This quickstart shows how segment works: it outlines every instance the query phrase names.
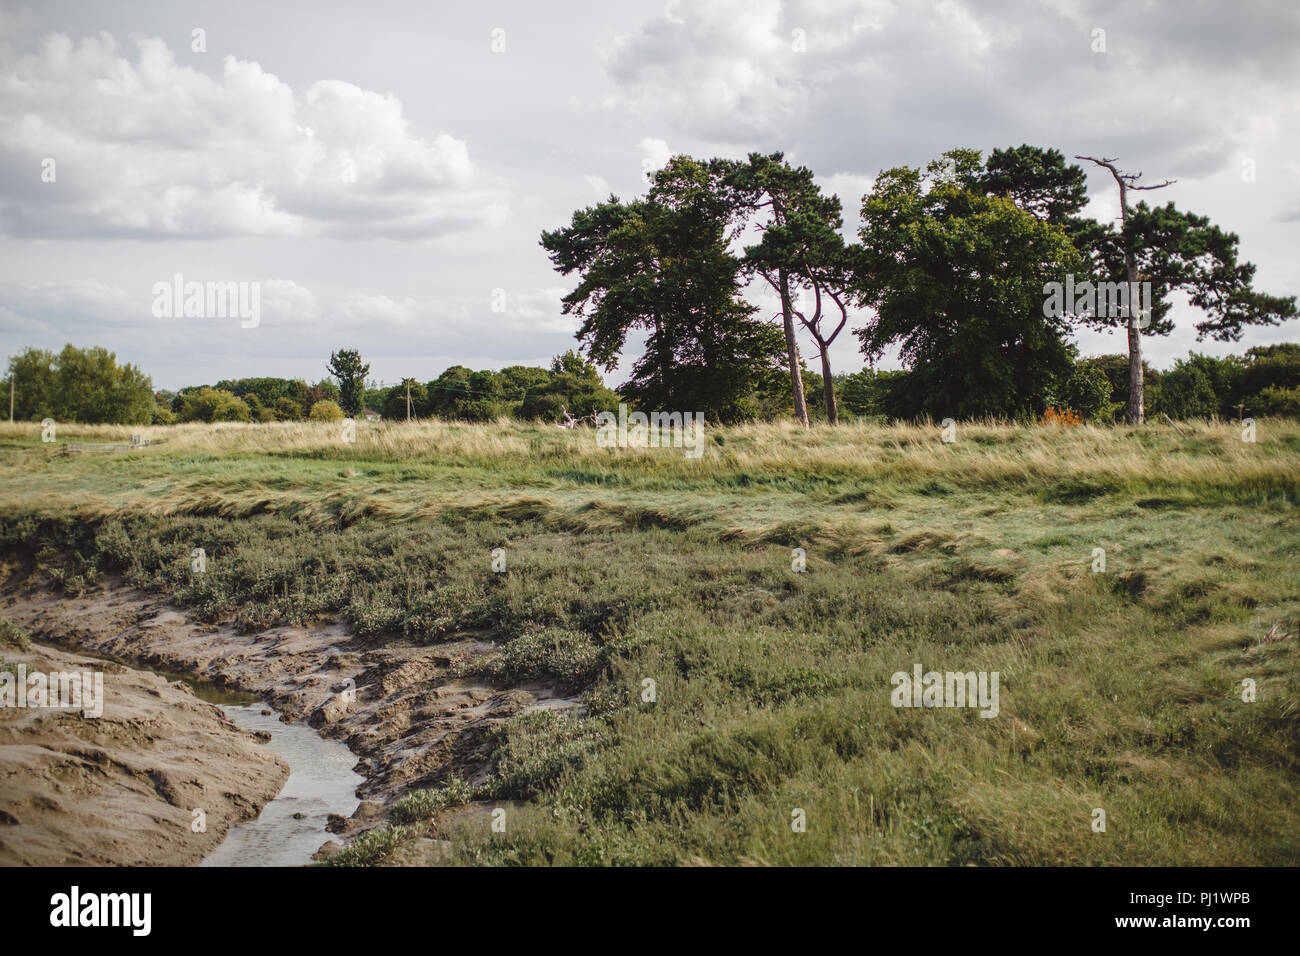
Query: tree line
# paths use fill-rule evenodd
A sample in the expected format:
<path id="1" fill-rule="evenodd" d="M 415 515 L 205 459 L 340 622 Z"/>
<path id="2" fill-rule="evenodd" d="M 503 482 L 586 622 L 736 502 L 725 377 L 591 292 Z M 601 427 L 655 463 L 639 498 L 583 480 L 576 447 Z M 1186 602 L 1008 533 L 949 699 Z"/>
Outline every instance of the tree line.
<path id="1" fill-rule="evenodd" d="M 69 345 L 57 353 L 30 348 L 10 359 L 9 374 L 0 387 L 16 382 L 14 410 L 16 420 L 127 424 L 167 424 L 182 422 L 335 420 L 369 411 L 395 421 L 428 418 L 482 422 L 505 418 L 554 422 L 588 418 L 623 401 L 644 408 L 633 395 L 606 387 L 595 365 L 572 350 L 555 358 L 548 368 L 513 365 L 496 371 L 453 366 L 428 383 L 409 378 L 391 387 L 366 379 L 369 369 L 354 349 L 332 354 L 333 377 L 310 384 L 301 379 L 250 377 L 168 391 L 154 391 L 149 377 L 131 364 L 118 365 L 114 353 L 99 347 L 80 349 Z M 1300 343 L 1251 347 L 1243 355 L 1218 358 L 1194 352 L 1165 372 L 1143 366 L 1147 410 L 1174 418 L 1300 417 Z M 876 421 L 911 420 L 926 415 L 928 377 L 909 370 L 864 369 L 831 377 L 835 406 L 826 404 L 826 378 L 800 367 L 809 418 L 826 423 L 831 406 L 843 417 Z M 1129 356 L 1114 354 L 1072 360 L 1071 371 L 1046 392 L 1047 407 L 1074 411 L 1087 421 L 1106 423 L 1125 421 L 1129 404 Z M 760 379 L 750 396 L 757 419 L 774 419 L 793 415 L 793 397 L 779 370 Z"/>
<path id="2" fill-rule="evenodd" d="M 46 419 L 91 424 L 170 424 L 178 422 L 221 422 L 330 421 L 372 412 L 394 420 L 433 418 L 487 422 L 502 417 L 551 421 L 586 418 L 620 403 L 621 397 L 605 385 L 596 367 L 571 350 L 555 358 L 548 367 L 510 366 L 497 371 L 453 366 L 428 383 L 409 378 L 392 387 L 367 379 L 370 368 L 354 348 L 332 352 L 327 368 L 330 376 L 310 385 L 306 380 L 275 377 L 247 377 L 182 388 L 177 391 L 154 390 L 151 379 L 133 364 L 118 365 L 115 354 L 101 347 L 81 349 L 69 344 L 59 353 L 29 347 L 11 358 L 3 387 L 6 394 L 13 382 L 14 419 L 28 422 Z"/>
<path id="3" fill-rule="evenodd" d="M 679 154 L 653 176 L 646 196 L 624 202 L 615 197 L 575 212 L 568 225 L 542 233 L 541 242 L 557 271 L 579 281 L 563 301 L 563 311 L 583 320 L 577 335 L 582 353 L 607 371 L 620 362 L 631 332 L 645 333 L 645 347 L 622 391 L 647 409 L 694 408 L 723 423 L 757 418 L 770 400 L 773 375 L 782 376 L 795 418 L 809 422 L 808 378 L 796 338 L 800 329 L 811 337 L 821 369 L 822 407 L 830 424 L 840 417 L 828 349 L 849 326 L 870 369 L 889 349 L 897 349 L 907 375 L 887 377 L 891 417 L 1037 417 L 1056 402 L 1095 415 L 1110 379 L 1105 367 L 1080 362 L 1070 335 L 1080 327 L 1125 329 L 1128 343 L 1124 420 L 1141 424 L 1147 413 L 1142 337 L 1172 332 L 1171 297 L 1181 293 L 1202 316 L 1195 324 L 1198 337 L 1237 342 L 1248 325 L 1274 325 L 1297 315 L 1295 298 L 1268 295 L 1253 289 L 1254 266 L 1237 258 L 1238 237 L 1187 211 L 1130 200 L 1130 192 L 1164 188 L 1172 183 L 1145 184 L 1107 158 L 1075 157 L 1108 170 L 1117 185 L 1122 213 L 1118 223 L 1100 223 L 1081 215 L 1088 199 L 1085 171 L 1057 150 L 1026 145 L 993 151 L 986 159 L 976 150 L 954 148 L 922 168 L 898 167 L 881 172 L 862 202 L 857 242 L 844 240 L 840 199 L 822 192 L 809 168 L 790 164 L 781 153 L 704 161 Z M 1044 291 L 1071 275 L 1095 287 L 1150 283 L 1150 309 L 1145 313 L 1095 309 L 1082 298 L 1049 310 Z M 779 309 L 770 322 L 748 297 L 753 286 L 769 289 Z"/>
<path id="4" fill-rule="evenodd" d="M 1149 415 L 1166 415 L 1173 419 L 1237 419 L 1245 417 L 1300 417 L 1300 343 L 1283 343 L 1247 349 L 1244 356 L 1230 355 L 1220 358 L 1193 352 L 1163 373 L 1143 364 L 1145 407 Z M 1046 394 L 1046 407 L 1076 413 L 1084 420 L 1099 423 L 1117 423 L 1126 421 L 1130 395 L 1129 356 L 1121 353 L 1077 359 L 1070 374 Z M 880 421 L 913 419 L 924 413 L 924 380 L 908 370 L 864 370 L 834 378 L 842 407 L 857 417 Z"/>

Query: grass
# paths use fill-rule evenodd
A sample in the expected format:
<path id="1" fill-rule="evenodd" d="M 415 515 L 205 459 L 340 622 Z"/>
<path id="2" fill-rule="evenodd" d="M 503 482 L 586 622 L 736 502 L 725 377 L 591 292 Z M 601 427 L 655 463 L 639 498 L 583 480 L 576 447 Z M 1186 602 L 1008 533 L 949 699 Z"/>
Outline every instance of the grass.
<path id="1" fill-rule="evenodd" d="M 937 427 L 856 425 L 808 432 L 783 424 L 711 430 L 705 457 L 691 461 L 677 449 L 598 449 L 592 433 L 518 424 L 364 425 L 349 445 L 332 425 L 182 426 L 155 429 L 59 426 L 59 439 L 115 442 L 138 430 L 165 444 L 90 457 L 40 443 L 38 425 L 0 426 L 0 537 L 9 562 L 72 594 L 112 575 L 168 594 L 202 618 L 256 628 L 340 616 L 367 639 L 424 645 L 470 634 L 498 645 L 471 673 L 501 686 L 542 678 L 583 697 L 582 713 L 525 713 L 495 728 L 490 778 L 467 790 L 449 766 L 447 787 L 410 796 L 392 808 L 394 828 L 356 842 L 336 863 L 380 864 L 413 835 L 439 825 L 458 862 L 506 864 L 1297 864 L 1300 854 L 1300 641 L 1263 641 L 1300 623 L 1300 424 L 1263 421 L 1253 444 L 1227 423 L 1109 429 L 967 424 L 945 445 Z M 1000 672 L 1000 715 L 990 720 L 964 709 L 894 709 L 891 674 L 924 669 Z M 440 811 L 467 801 L 510 805 L 506 833 L 492 833 L 479 813 L 434 825 Z M 207 573 L 191 572 L 191 552 L 205 550 Z M 795 548 L 806 551 L 807 572 L 791 571 Z M 1106 572 L 1092 573 L 1095 548 L 1105 550 Z M 1106 810 L 1106 832 L 1093 832 L 1095 809 Z M 1256 684 L 1255 702 L 1241 700 L 1245 679 Z M 491 570 L 495 550 L 504 550 L 505 572 Z"/>

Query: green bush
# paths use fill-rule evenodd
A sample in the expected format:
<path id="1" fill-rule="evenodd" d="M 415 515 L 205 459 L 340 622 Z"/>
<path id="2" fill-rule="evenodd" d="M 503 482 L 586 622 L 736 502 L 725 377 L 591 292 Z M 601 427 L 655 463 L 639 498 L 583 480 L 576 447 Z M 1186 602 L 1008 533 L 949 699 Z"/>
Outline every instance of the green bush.
<path id="1" fill-rule="evenodd" d="M 1253 412 L 1258 415 L 1280 416 L 1300 419 L 1300 387 L 1287 388 L 1276 386 L 1269 386 L 1264 389 L 1252 400 L 1247 403 L 1247 412 Z"/>
<path id="2" fill-rule="evenodd" d="M 552 627 L 527 632 L 509 641 L 501 651 L 489 656 L 479 669 L 479 673 L 510 683 L 521 681 L 550 678 L 558 679 L 566 686 L 578 686 L 593 679 L 603 664 L 602 652 L 585 633 L 566 628 Z"/>
<path id="3" fill-rule="evenodd" d="M 180 407 L 178 417 L 180 421 L 221 422 L 229 421 L 240 422 L 247 422 L 251 420 L 251 414 L 248 405 L 231 393 L 218 389 L 204 386 L 197 389 L 189 390 L 178 396 Z"/>
<path id="4" fill-rule="evenodd" d="M 317 402 L 313 405 L 309 417 L 310 421 L 325 422 L 341 421 L 345 417 L 343 409 L 334 401 L 326 399 Z"/>
<path id="5" fill-rule="evenodd" d="M 1219 414 L 1220 400 L 1216 394 L 1210 377 L 1203 368 L 1196 364 L 1179 360 L 1173 369 L 1163 375 L 1158 403 L 1152 403 L 1152 411 L 1169 415 L 1172 419 L 1208 419 Z"/>
<path id="6" fill-rule="evenodd" d="M 444 810 L 452 807 L 464 805 L 474 798 L 475 789 L 458 777 L 452 777 L 444 786 L 436 788 L 411 792 L 394 804 L 389 813 L 390 820 L 397 824 L 411 824 L 431 819 Z"/>
<path id="7" fill-rule="evenodd" d="M 280 421 L 297 421 L 303 418 L 302 406 L 299 402 L 287 397 L 281 397 L 276 400 L 274 408 L 275 418 Z"/>
<path id="8" fill-rule="evenodd" d="M 402 826 L 370 831 L 356 838 L 350 846 L 326 860 L 325 865 L 343 867 L 366 867 L 383 865 L 404 844 L 415 836 L 415 832 L 409 828 Z"/>
<path id="9" fill-rule="evenodd" d="M 1059 409 L 1070 409 L 1080 414 L 1085 420 L 1106 422 L 1111 421 L 1116 413 L 1123 406 L 1112 401 L 1112 385 L 1105 372 L 1095 365 L 1081 362 L 1075 364 L 1069 376 L 1057 389 L 1052 404 Z"/>
<path id="10" fill-rule="evenodd" d="M 27 629 L 4 618 L 0 618 L 0 646 L 15 648 L 21 650 L 27 650 L 30 645 L 30 636 Z"/>

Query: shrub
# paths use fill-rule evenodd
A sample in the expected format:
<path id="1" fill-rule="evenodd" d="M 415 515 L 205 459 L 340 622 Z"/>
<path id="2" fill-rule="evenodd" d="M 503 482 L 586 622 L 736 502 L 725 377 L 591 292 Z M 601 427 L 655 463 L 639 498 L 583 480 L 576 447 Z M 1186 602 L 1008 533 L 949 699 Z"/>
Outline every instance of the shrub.
<path id="1" fill-rule="evenodd" d="M 275 419 L 282 421 L 297 421 L 303 418 L 302 406 L 299 402 L 287 397 L 282 397 L 276 400 L 274 408 Z"/>
<path id="2" fill-rule="evenodd" d="M 387 861 L 400 847 L 414 836 L 414 831 L 407 827 L 398 827 L 369 831 L 360 836 L 348 847 L 326 860 L 325 864 L 331 866 L 350 866 L 357 867 L 378 866 Z"/>
<path id="3" fill-rule="evenodd" d="M 474 788 L 458 777 L 451 777 L 443 787 L 411 792 L 400 800 L 391 808 L 389 816 L 394 824 L 410 824 L 430 819 L 447 808 L 464 805 L 474 798 Z"/>
<path id="4" fill-rule="evenodd" d="M 1153 403 L 1153 411 L 1166 414 L 1175 419 L 1209 418 L 1219 414 L 1220 400 L 1215 391 L 1211 377 L 1201 363 L 1179 360 L 1173 369 L 1163 375 L 1158 403 Z"/>
<path id="5" fill-rule="evenodd" d="M 226 391 L 205 386 L 184 393 L 178 397 L 180 408 L 178 416 L 181 421 L 219 422 L 226 421 L 247 422 L 251 420 L 250 408 L 241 399 Z"/>
<path id="6" fill-rule="evenodd" d="M 29 632 L 24 628 L 4 618 L 0 618 L 0 646 L 4 646 L 24 650 L 28 649 L 30 645 Z"/>
<path id="7" fill-rule="evenodd" d="M 343 410 L 338 403 L 328 399 L 324 399 L 313 404 L 309 417 L 310 421 L 322 421 L 326 422 L 341 421 L 345 416 Z"/>
<path id="8" fill-rule="evenodd" d="M 1041 426 L 1056 425 L 1068 427 L 1077 427 L 1083 425 L 1083 419 L 1077 412 L 1067 408 L 1059 409 L 1050 406 L 1044 413 L 1040 421 Z"/>
<path id="9" fill-rule="evenodd" d="M 509 682 L 548 678 L 558 678 L 566 687 L 584 684 L 594 678 L 604 662 L 601 651 L 584 632 L 555 627 L 535 630 L 522 634 L 506 644 L 503 650 L 487 658 L 480 671 L 488 676 Z"/>
<path id="10" fill-rule="evenodd" d="M 1247 411 L 1253 410 L 1256 414 L 1300 418 L 1300 387 L 1286 388 L 1278 386 L 1269 386 L 1262 390 L 1254 399 L 1247 402 Z"/>
<path id="11" fill-rule="evenodd" d="M 1122 406 L 1111 401 L 1112 390 L 1110 381 L 1104 370 L 1093 364 L 1080 362 L 1075 364 L 1067 378 L 1056 390 L 1055 408 L 1074 410 L 1081 419 L 1096 421 L 1110 421 Z"/>

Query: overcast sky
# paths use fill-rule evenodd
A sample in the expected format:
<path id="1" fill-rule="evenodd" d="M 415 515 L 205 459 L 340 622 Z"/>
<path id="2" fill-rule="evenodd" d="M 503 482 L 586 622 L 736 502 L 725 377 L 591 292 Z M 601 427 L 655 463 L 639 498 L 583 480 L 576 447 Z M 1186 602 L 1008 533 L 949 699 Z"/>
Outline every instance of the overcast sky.
<path id="1" fill-rule="evenodd" d="M 560 314 L 559 299 L 575 282 L 552 272 L 538 235 L 612 192 L 625 199 L 643 191 L 643 171 L 680 152 L 704 157 L 783 149 L 844 201 L 847 228 L 855 231 L 860 198 L 883 167 L 923 164 L 953 146 L 988 149 L 1026 143 L 1119 158 L 1123 167 L 1179 183 L 1156 194 L 1240 234 L 1242 256 L 1258 264 L 1257 287 L 1274 294 L 1300 293 L 1300 4 L 1294 2 L 866 2 L 752 0 L 445 4 L 429 2 L 77 2 L 0 0 L 0 350 L 105 345 L 168 388 L 258 374 L 320 379 L 332 348 L 358 346 L 380 380 L 431 379 L 449 365 L 542 364 L 574 344 L 575 321 Z M 193 282 L 260 282 L 261 324 L 241 329 L 239 319 L 155 317 L 153 286 L 178 274 Z M 1251 331 L 1238 345 L 1199 344 L 1181 309 L 1177 333 L 1145 342 L 1152 363 L 1163 368 L 1192 348 L 1219 354 L 1300 337 L 1297 323 Z M 1111 180 L 1090 171 L 1091 214 L 1108 219 L 1119 211 Z M 862 368 L 854 337 L 844 332 L 833 352 L 837 372 Z M 1084 354 L 1125 350 L 1119 336 L 1084 333 Z"/>

